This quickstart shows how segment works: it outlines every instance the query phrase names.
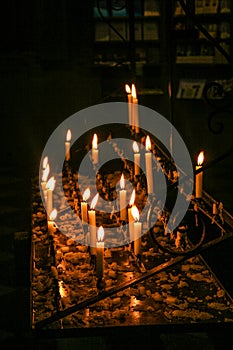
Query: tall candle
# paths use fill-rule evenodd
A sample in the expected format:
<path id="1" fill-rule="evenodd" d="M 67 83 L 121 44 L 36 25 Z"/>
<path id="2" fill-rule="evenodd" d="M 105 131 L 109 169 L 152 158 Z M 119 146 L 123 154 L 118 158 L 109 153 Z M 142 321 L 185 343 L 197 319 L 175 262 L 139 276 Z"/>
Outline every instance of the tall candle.
<path id="1" fill-rule="evenodd" d="M 129 124 L 131 127 L 132 123 L 132 97 L 131 90 L 128 84 L 125 85 L 125 90 L 127 94 L 128 108 L 128 118 Z"/>
<path id="2" fill-rule="evenodd" d="M 197 174 L 196 173 L 195 180 L 195 197 L 197 198 L 201 198 L 202 196 L 203 177 L 203 173 L 202 171 Z M 196 168 L 194 169 L 198 170 L 202 168 L 202 165 L 204 161 L 204 153 L 205 152 L 201 151 L 198 156 Z"/>
<path id="3" fill-rule="evenodd" d="M 88 210 L 88 214 L 90 230 L 90 247 L 91 255 L 95 255 L 96 253 L 96 216 L 95 207 L 97 203 L 99 194 L 97 193 L 93 199 L 90 206 L 90 210 Z"/>
<path id="4" fill-rule="evenodd" d="M 152 162 L 152 154 L 150 150 L 151 150 L 151 143 L 150 138 L 148 135 L 146 138 L 146 151 L 145 156 L 146 170 L 147 186 L 147 190 L 148 194 L 154 193 L 153 192 L 153 179 Z"/>
<path id="5" fill-rule="evenodd" d="M 71 135 L 72 137 L 71 132 L 71 131 L 69 128 L 66 135 L 65 149 L 66 151 L 66 158 L 65 156 L 66 161 L 69 161 L 70 159 L 70 147 Z"/>
<path id="6" fill-rule="evenodd" d="M 54 220 L 56 219 L 57 215 L 57 210 L 55 209 L 53 209 L 51 213 L 48 216 L 48 223 L 47 221 L 48 227 L 48 232 L 51 234 L 55 233 L 57 229 L 57 228 L 56 224 Z"/>
<path id="7" fill-rule="evenodd" d="M 98 138 L 96 132 L 93 137 L 92 144 L 92 160 L 94 164 L 97 164 L 98 162 Z"/>
<path id="8" fill-rule="evenodd" d="M 88 223 L 88 217 L 87 206 L 87 202 L 86 202 L 90 196 L 90 190 L 88 187 L 84 192 L 83 197 L 83 201 L 81 203 L 81 212 L 82 224 L 84 224 Z"/>
<path id="9" fill-rule="evenodd" d="M 133 112 L 132 110 L 133 120 L 134 128 L 136 133 L 139 133 L 139 125 L 138 108 L 138 101 L 136 93 L 136 89 L 134 84 L 132 84 L 132 98 L 133 106 L 132 104 Z"/>
<path id="10" fill-rule="evenodd" d="M 134 240 L 134 218 L 132 214 L 132 208 L 134 204 L 135 200 L 135 189 L 134 189 L 131 195 L 129 203 L 128 212 L 128 217 L 129 233 L 129 238 L 130 242 L 133 242 Z"/>
<path id="11" fill-rule="evenodd" d="M 134 205 L 133 204 L 132 210 L 132 214 L 134 218 L 135 221 L 133 225 L 134 225 L 134 230 L 133 228 L 134 234 L 134 252 L 136 256 L 140 255 L 141 251 L 141 236 L 142 224 L 143 223 L 139 222 L 139 213 L 138 208 Z"/>
<path id="12" fill-rule="evenodd" d="M 125 184 L 124 175 L 122 174 L 120 181 L 120 188 L 121 186 L 120 195 L 120 219 L 125 221 L 127 220 L 127 216 L 126 199 L 126 195 Z"/>
<path id="13" fill-rule="evenodd" d="M 138 145 L 136 141 L 133 142 L 134 159 L 134 175 L 139 175 L 140 173 L 140 156 L 139 149 Z"/>
<path id="14" fill-rule="evenodd" d="M 54 191 L 56 181 L 53 176 L 48 180 L 48 181 L 46 185 L 47 197 L 46 208 L 47 214 L 51 213 L 51 212 L 53 208 L 53 189 Z"/>
<path id="15" fill-rule="evenodd" d="M 96 275 L 98 279 L 101 279 L 103 277 L 104 267 L 104 230 L 102 226 L 101 225 L 98 229 L 97 235 L 96 252 L 97 257 L 96 258 Z"/>

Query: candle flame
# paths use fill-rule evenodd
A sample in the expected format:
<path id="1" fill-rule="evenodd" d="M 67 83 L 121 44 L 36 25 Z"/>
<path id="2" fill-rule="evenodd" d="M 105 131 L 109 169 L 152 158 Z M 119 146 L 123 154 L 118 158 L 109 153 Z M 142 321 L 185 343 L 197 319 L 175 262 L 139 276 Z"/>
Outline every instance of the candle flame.
<path id="1" fill-rule="evenodd" d="M 93 137 L 92 146 L 95 150 L 96 149 L 98 148 L 98 138 L 96 132 Z"/>
<path id="2" fill-rule="evenodd" d="M 69 142 L 71 141 L 71 135 L 72 137 L 71 132 L 71 131 L 69 128 L 67 131 L 66 137 L 66 141 Z"/>
<path id="3" fill-rule="evenodd" d="M 43 172 L 42 177 L 42 181 L 45 182 L 47 181 L 50 170 L 50 167 L 48 162 Z"/>
<path id="4" fill-rule="evenodd" d="M 49 219 L 50 221 L 54 221 L 56 219 L 57 215 L 57 210 L 55 209 L 53 209 L 49 215 Z"/>
<path id="5" fill-rule="evenodd" d="M 49 190 L 53 191 L 55 187 L 56 179 L 55 181 L 54 177 L 51 177 L 48 181 L 46 185 L 46 189 Z"/>
<path id="6" fill-rule="evenodd" d="M 125 187 L 125 182 L 124 175 L 123 172 L 120 180 L 120 185 L 121 189 L 124 189 Z"/>
<path id="7" fill-rule="evenodd" d="M 147 151 L 151 150 L 151 143 L 150 138 L 147 134 L 146 141 L 146 149 Z"/>
<path id="8" fill-rule="evenodd" d="M 132 84 L 132 90 L 131 88 L 132 93 L 132 97 L 136 99 L 137 97 L 135 84 Z"/>
<path id="9" fill-rule="evenodd" d="M 134 141 L 133 144 L 133 151 L 136 153 L 140 152 L 139 151 L 139 147 L 136 141 Z"/>
<path id="10" fill-rule="evenodd" d="M 127 84 L 125 84 L 125 90 L 127 94 L 130 94 L 131 92 L 130 86 Z"/>
<path id="11" fill-rule="evenodd" d="M 133 217 L 135 221 L 139 221 L 139 211 L 137 207 L 135 206 L 137 205 L 133 205 L 131 211 Z"/>
<path id="12" fill-rule="evenodd" d="M 90 196 L 90 189 L 88 188 L 84 191 L 83 196 L 83 200 L 86 201 L 87 201 Z"/>
<path id="13" fill-rule="evenodd" d="M 99 242 L 103 242 L 104 238 L 104 231 L 103 226 L 101 226 L 98 228 L 97 237 L 97 241 Z"/>
<path id="14" fill-rule="evenodd" d="M 205 152 L 201 151 L 198 156 L 197 163 L 198 165 L 202 165 L 204 161 L 204 153 Z"/>
<path id="15" fill-rule="evenodd" d="M 48 158 L 46 155 L 43 160 L 43 169 L 45 169 L 48 163 Z"/>
<path id="16" fill-rule="evenodd" d="M 99 195 L 98 192 L 92 200 L 90 207 L 92 209 L 94 209 L 96 205 L 98 200 Z"/>
<path id="17" fill-rule="evenodd" d="M 135 188 L 132 192 L 129 203 L 130 206 L 134 206 L 133 205 L 135 201 Z"/>

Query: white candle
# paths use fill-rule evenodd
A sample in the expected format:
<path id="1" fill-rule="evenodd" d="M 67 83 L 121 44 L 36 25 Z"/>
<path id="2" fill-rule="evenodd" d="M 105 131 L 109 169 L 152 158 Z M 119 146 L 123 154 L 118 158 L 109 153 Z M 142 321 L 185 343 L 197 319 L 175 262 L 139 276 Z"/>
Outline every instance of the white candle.
<path id="1" fill-rule="evenodd" d="M 202 193 L 203 177 L 203 172 L 199 172 L 195 177 L 195 196 L 196 198 L 200 198 L 202 197 Z M 204 153 L 202 150 L 198 156 L 197 165 L 195 169 L 198 170 L 202 168 L 202 165 L 204 161 Z"/>
<path id="2" fill-rule="evenodd" d="M 94 209 L 97 203 L 99 194 L 97 193 L 93 199 L 90 206 L 90 210 L 88 210 L 88 214 L 90 230 L 90 247 L 91 255 L 95 255 L 96 253 L 96 214 L 95 209 Z"/>
<path id="3" fill-rule="evenodd" d="M 81 203 L 81 212 L 82 224 L 84 224 L 88 223 L 88 217 L 87 206 L 87 202 L 86 202 L 90 196 L 90 190 L 88 187 L 84 192 L 83 197 L 83 201 Z"/>
<path id="4" fill-rule="evenodd" d="M 128 118 L 129 124 L 131 127 L 132 123 L 132 99 L 131 90 L 128 84 L 125 85 L 125 90 L 127 94 L 128 108 Z"/>
<path id="5" fill-rule="evenodd" d="M 66 135 L 65 149 L 66 151 L 66 158 L 65 156 L 66 161 L 69 161 L 70 159 L 70 147 L 71 135 L 71 131 L 69 128 Z"/>
<path id="6" fill-rule="evenodd" d="M 136 93 L 136 89 L 134 84 L 132 84 L 132 90 L 131 88 L 132 94 L 132 103 L 133 101 L 132 110 L 133 120 L 134 128 L 136 133 L 139 133 L 139 125 L 138 108 L 138 101 Z"/>
<path id="7" fill-rule="evenodd" d="M 94 164 L 97 164 L 98 162 L 98 138 L 96 132 L 93 137 L 92 146 L 92 160 Z"/>
<path id="8" fill-rule="evenodd" d="M 120 195 L 120 219 L 125 221 L 127 220 L 127 216 L 126 199 L 126 195 L 125 184 L 124 175 L 122 174 L 120 181 L 120 188 L 121 186 Z"/>
<path id="9" fill-rule="evenodd" d="M 56 180 L 52 176 L 48 181 L 46 185 L 46 192 L 47 196 L 46 205 L 46 210 L 48 214 L 51 213 L 51 212 L 53 208 L 53 191 L 55 186 Z"/>
<path id="10" fill-rule="evenodd" d="M 138 208 L 134 205 L 133 204 L 132 210 L 132 214 L 135 221 L 133 225 L 134 225 L 134 252 L 137 257 L 141 252 L 141 236 L 142 224 L 143 223 L 139 222 L 139 213 Z"/>
<path id="11" fill-rule="evenodd" d="M 104 230 L 102 226 L 101 225 L 98 229 L 97 235 L 96 252 L 97 257 L 96 258 L 96 275 L 98 279 L 101 279 L 103 277 L 104 267 Z"/>
<path id="12" fill-rule="evenodd" d="M 54 208 L 50 214 L 49 213 L 48 223 L 47 221 L 48 227 L 48 232 L 51 234 L 55 233 L 57 229 L 57 228 L 56 224 L 54 220 L 56 219 L 57 215 L 57 210 L 55 209 Z"/>
<path id="13" fill-rule="evenodd" d="M 151 150 L 151 143 L 150 138 L 148 135 L 146 138 L 146 151 L 145 155 L 146 171 L 147 186 L 147 190 L 148 194 L 154 193 L 153 192 L 153 179 L 152 162 L 152 154 L 150 150 Z"/>
<path id="14" fill-rule="evenodd" d="M 139 147 L 136 141 L 133 142 L 134 159 L 134 175 L 139 175 L 140 173 L 140 158 Z"/>
<path id="15" fill-rule="evenodd" d="M 134 204 L 135 198 L 135 189 L 134 189 L 131 196 L 129 203 L 128 213 L 128 217 L 129 233 L 129 238 L 130 242 L 133 242 L 134 240 L 134 218 L 132 214 L 132 208 Z"/>

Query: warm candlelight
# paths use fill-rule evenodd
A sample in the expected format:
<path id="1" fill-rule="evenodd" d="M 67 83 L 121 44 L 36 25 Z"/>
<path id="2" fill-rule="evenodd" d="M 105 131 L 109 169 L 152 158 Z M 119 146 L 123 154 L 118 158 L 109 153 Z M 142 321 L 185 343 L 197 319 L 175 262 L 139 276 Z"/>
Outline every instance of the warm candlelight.
<path id="1" fill-rule="evenodd" d="M 49 215 L 48 218 L 48 231 L 50 234 L 54 234 L 52 233 L 56 232 L 57 227 L 54 221 L 56 219 L 57 215 L 57 210 L 55 209 L 53 209 Z"/>
<path id="2" fill-rule="evenodd" d="M 146 152 L 145 154 L 146 170 L 147 186 L 147 190 L 148 194 L 154 193 L 153 192 L 153 179 L 152 162 L 151 144 L 150 138 L 148 135 L 146 138 Z"/>
<path id="3" fill-rule="evenodd" d="M 128 106 L 128 115 L 129 125 L 132 125 L 132 104 L 131 106 L 132 100 L 132 96 L 130 87 L 127 83 L 125 86 L 125 90 L 127 94 Z"/>
<path id="4" fill-rule="evenodd" d="M 140 173 L 140 156 L 138 143 L 135 140 L 133 143 L 134 159 L 134 175 L 139 175 Z"/>
<path id="5" fill-rule="evenodd" d="M 66 161 L 69 161 L 70 157 L 70 143 L 72 135 L 71 136 L 71 131 L 69 128 L 66 135 L 65 150 L 66 148 Z"/>
<path id="6" fill-rule="evenodd" d="M 120 181 L 120 189 L 121 187 L 120 194 L 120 219 L 124 221 L 126 221 L 127 217 L 126 201 L 126 197 L 125 182 L 124 175 L 122 174 Z"/>
<path id="7" fill-rule="evenodd" d="M 90 227 L 90 245 L 91 255 L 95 255 L 96 253 L 96 216 L 95 207 L 97 203 L 99 195 L 98 192 L 93 199 L 90 206 L 90 210 L 88 210 L 89 223 Z"/>
<path id="8" fill-rule="evenodd" d="M 129 233 L 129 238 L 130 242 L 133 242 L 134 240 L 134 225 L 133 227 L 134 218 L 132 214 L 132 208 L 134 204 L 135 200 L 135 188 L 132 192 L 129 203 L 128 213 L 128 217 Z"/>
<path id="9" fill-rule="evenodd" d="M 88 188 L 84 191 L 83 196 L 83 201 L 81 203 L 81 212 L 82 224 L 84 224 L 88 222 L 87 204 L 87 202 L 86 202 L 90 196 L 90 189 Z"/>
<path id="10" fill-rule="evenodd" d="M 202 196 L 202 192 L 203 176 L 203 172 L 198 172 L 200 173 L 196 174 L 195 181 L 195 197 L 197 198 L 201 198 Z M 204 161 L 204 153 L 205 152 L 201 151 L 198 156 L 196 168 L 196 170 L 201 169 Z"/>
<path id="11" fill-rule="evenodd" d="M 46 155 L 43 160 L 42 166 L 43 170 L 47 168 L 46 167 L 48 163 L 48 158 Z"/>
<path id="12" fill-rule="evenodd" d="M 93 137 L 92 144 L 92 159 L 94 164 L 97 164 L 98 162 L 98 138 L 96 132 Z"/>
<path id="13" fill-rule="evenodd" d="M 41 181 L 42 190 L 45 191 L 46 189 L 46 184 L 50 170 L 50 167 L 48 162 L 43 170 L 42 175 L 42 183 Z"/>
<path id="14" fill-rule="evenodd" d="M 135 132 L 138 133 L 139 133 L 139 127 L 138 110 L 138 101 L 136 92 L 136 88 L 134 84 L 132 84 L 132 90 L 131 88 L 132 94 L 132 100 L 133 104 L 132 109 L 132 122 L 134 126 Z"/>
<path id="15" fill-rule="evenodd" d="M 140 221 L 139 223 L 139 212 L 137 207 L 135 206 L 137 205 L 133 205 L 132 208 L 132 215 L 135 221 L 133 225 L 134 225 L 134 230 L 133 228 L 134 234 L 134 252 L 136 256 L 140 255 L 141 251 L 141 233 L 142 225 Z"/>
<path id="16" fill-rule="evenodd" d="M 97 255 L 96 260 L 96 275 L 98 279 L 101 279 L 103 277 L 104 265 L 104 230 L 102 226 L 101 225 L 98 229 L 97 235 L 96 252 Z"/>
<path id="17" fill-rule="evenodd" d="M 53 208 L 53 189 L 54 191 L 56 181 L 53 176 L 48 180 L 48 181 L 46 185 L 47 199 L 46 207 L 47 213 L 51 213 L 51 212 Z"/>

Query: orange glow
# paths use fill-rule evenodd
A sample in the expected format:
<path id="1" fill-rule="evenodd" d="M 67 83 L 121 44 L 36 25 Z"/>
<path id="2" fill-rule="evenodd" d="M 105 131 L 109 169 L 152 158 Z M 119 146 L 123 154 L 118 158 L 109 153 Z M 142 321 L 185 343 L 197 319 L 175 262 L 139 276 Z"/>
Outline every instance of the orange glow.
<path id="1" fill-rule="evenodd" d="M 97 241 L 99 242 L 103 242 L 104 238 L 104 230 L 102 226 L 101 225 L 98 229 L 97 236 Z"/>
<path id="2" fill-rule="evenodd" d="M 93 199 L 90 206 L 91 209 L 94 209 L 96 205 L 98 200 L 99 194 L 97 193 Z"/>
<path id="3" fill-rule="evenodd" d="M 48 163 L 48 157 L 46 157 L 48 156 L 44 157 L 43 162 L 43 169 L 45 169 Z"/>
<path id="4" fill-rule="evenodd" d="M 130 94 L 131 92 L 131 90 L 128 84 L 125 84 L 125 90 L 127 94 Z"/>
<path id="5" fill-rule="evenodd" d="M 146 149 L 147 151 L 151 150 L 151 143 L 150 138 L 148 135 L 146 138 Z"/>
<path id="6" fill-rule="evenodd" d="M 133 205 L 131 211 L 133 217 L 135 221 L 139 221 L 139 211 L 137 207 L 135 206 L 137 205 Z"/>
<path id="7" fill-rule="evenodd" d="M 47 181 L 50 170 L 50 167 L 48 163 L 47 164 L 43 172 L 42 177 L 42 181 L 45 182 Z"/>
<path id="8" fill-rule="evenodd" d="M 71 132 L 71 131 L 69 128 L 66 135 L 66 141 L 69 142 L 71 141 L 71 135 L 72 137 Z"/>
<path id="9" fill-rule="evenodd" d="M 54 177 L 51 177 L 48 181 L 46 185 L 46 189 L 49 190 L 53 191 L 55 187 L 56 179 L 55 181 Z"/>
<path id="10" fill-rule="evenodd" d="M 135 84 L 132 84 L 132 97 L 136 99 L 137 97 Z"/>
<path id="11" fill-rule="evenodd" d="M 198 156 L 197 163 L 199 166 L 203 164 L 204 160 L 204 153 L 205 152 L 201 151 Z"/>
<path id="12" fill-rule="evenodd" d="M 125 181 L 123 173 L 122 174 L 120 181 L 120 185 L 121 189 L 124 189 L 125 187 Z"/>
<path id="13" fill-rule="evenodd" d="M 49 219 L 50 221 L 54 221 L 56 219 L 57 215 L 57 210 L 55 209 L 53 209 L 49 215 Z"/>
<path id="14" fill-rule="evenodd" d="M 84 191 L 83 196 L 83 200 L 86 201 L 87 201 L 90 196 L 90 189 L 88 188 Z"/>
<path id="15" fill-rule="evenodd" d="M 129 203 L 130 206 L 133 206 L 135 201 L 135 188 L 132 192 Z"/>
<path id="16" fill-rule="evenodd" d="M 59 289 L 60 295 L 62 298 L 65 297 L 69 296 L 68 295 L 67 289 L 64 287 L 64 282 L 62 281 L 58 281 L 59 285 Z"/>
<path id="17" fill-rule="evenodd" d="M 92 145 L 93 149 L 97 149 L 98 147 L 98 138 L 96 132 L 93 137 Z"/>
<path id="18" fill-rule="evenodd" d="M 133 143 L 133 150 L 136 154 L 137 153 L 139 152 L 139 148 L 137 143 L 135 140 Z"/>

